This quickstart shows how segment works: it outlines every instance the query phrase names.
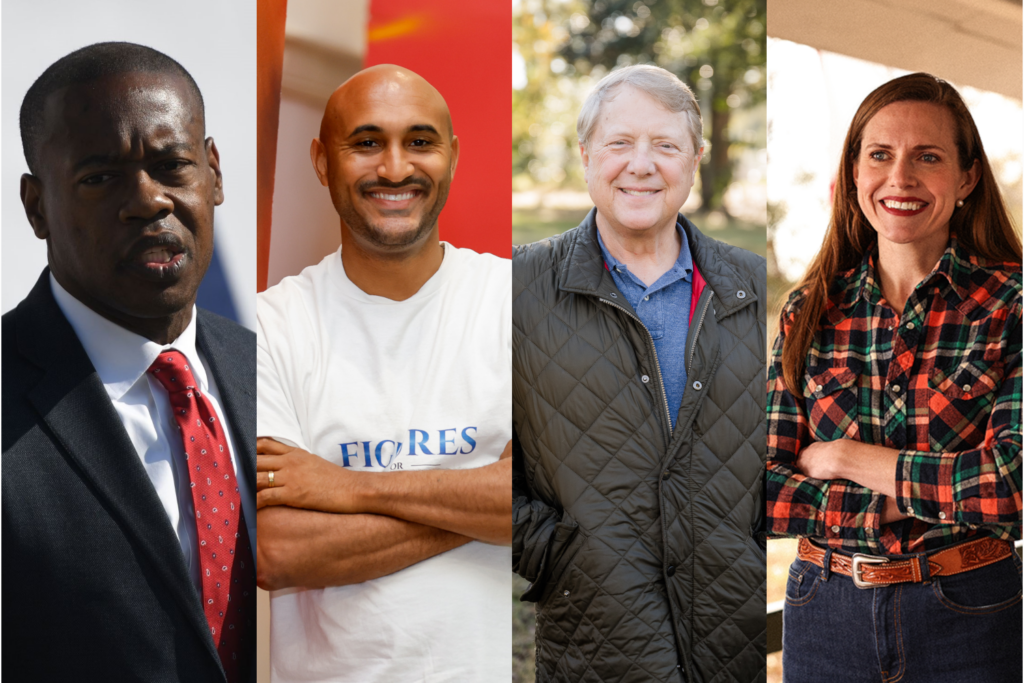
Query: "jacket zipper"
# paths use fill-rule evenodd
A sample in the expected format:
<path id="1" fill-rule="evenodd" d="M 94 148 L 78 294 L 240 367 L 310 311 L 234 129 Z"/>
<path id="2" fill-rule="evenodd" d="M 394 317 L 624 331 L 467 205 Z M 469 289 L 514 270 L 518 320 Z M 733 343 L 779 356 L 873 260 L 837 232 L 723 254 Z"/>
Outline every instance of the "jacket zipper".
<path id="1" fill-rule="evenodd" d="M 660 369 L 660 364 L 653 338 L 648 329 L 638 317 L 625 308 L 619 305 L 605 299 L 599 297 L 599 301 L 622 311 L 638 323 L 647 335 L 651 351 L 653 352 L 655 370 L 658 379 L 660 391 L 663 401 L 663 405 L 666 419 L 664 423 L 667 438 L 666 443 L 666 449 L 672 440 L 671 419 L 669 411 L 669 406 Z"/>
<path id="2" fill-rule="evenodd" d="M 706 314 L 708 308 L 714 293 L 709 291 L 709 295 L 702 310 L 698 323 L 695 334 L 690 338 L 688 340 L 691 345 L 690 354 L 687 363 L 687 375 L 689 378 L 692 365 L 692 361 L 696 346 L 696 341 L 702 327 Z"/>
<path id="3" fill-rule="evenodd" d="M 639 324 L 647 334 L 648 340 L 655 359 L 655 364 L 666 416 L 665 423 L 668 443 L 671 443 L 672 436 L 671 432 L 668 402 L 660 370 L 660 363 L 657 356 L 657 352 L 650 332 L 639 318 L 628 310 L 621 306 L 605 299 L 599 297 L 599 301 L 622 311 Z M 691 369 L 693 356 L 696 348 L 696 343 L 713 296 L 709 288 L 707 299 L 702 309 L 698 324 L 692 337 L 688 336 L 688 343 L 692 344 L 687 364 L 687 376 L 689 377 Z M 685 651 L 684 656 L 685 673 L 687 680 L 692 680 L 691 654 Z M 690 505 L 690 525 L 693 530 L 693 509 Z M 692 617 L 687 630 L 692 638 Z"/>
<path id="4" fill-rule="evenodd" d="M 708 288 L 708 292 L 706 300 L 702 308 L 697 327 L 692 335 L 688 335 L 688 342 L 691 347 L 687 362 L 687 378 L 692 377 L 692 362 L 700 332 L 708 309 L 715 294 Z M 685 675 L 687 681 L 693 680 L 692 675 L 692 652 L 684 651 L 685 658 L 683 662 L 685 666 Z M 695 529 L 693 503 L 689 507 L 689 516 L 691 535 L 691 543 L 693 543 L 693 529 Z M 690 620 L 686 623 L 687 637 L 692 641 L 693 619 L 692 614 Z M 690 469 L 687 478 L 691 487 L 691 500 L 694 495 L 692 488 L 692 462 L 692 456 L 689 460 Z M 694 601 L 694 586 L 691 581 L 691 606 Z M 693 554 L 691 554 L 691 560 L 695 562 Z"/>
<path id="5" fill-rule="evenodd" d="M 655 362 L 655 367 L 663 401 L 666 419 L 665 423 L 666 439 L 666 449 L 671 445 L 672 439 L 671 424 L 667 396 L 660 370 L 660 361 L 658 360 L 656 348 L 653 341 L 653 337 L 644 323 L 635 315 L 623 307 L 600 297 L 599 301 L 622 311 L 638 323 L 646 333 Z M 689 652 L 684 652 L 685 676 L 687 680 L 692 680 Z M 665 523 L 664 516 L 659 514 L 662 525 L 663 537 L 665 533 Z M 691 518 L 691 529 L 693 523 Z"/>

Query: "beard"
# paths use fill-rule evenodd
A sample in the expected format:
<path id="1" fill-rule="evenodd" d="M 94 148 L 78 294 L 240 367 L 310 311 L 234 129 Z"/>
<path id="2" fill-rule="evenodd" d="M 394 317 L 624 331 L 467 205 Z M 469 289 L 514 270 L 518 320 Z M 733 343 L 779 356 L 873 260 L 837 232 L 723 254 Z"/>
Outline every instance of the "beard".
<path id="1" fill-rule="evenodd" d="M 332 201 L 339 216 L 356 237 L 383 251 L 400 251 L 423 240 L 435 227 L 440 213 L 446 202 L 450 187 L 450 177 L 437 184 L 437 194 L 433 203 L 422 216 L 419 224 L 412 228 L 400 231 L 389 230 L 370 221 L 367 216 L 359 212 L 351 201 L 349 193 L 345 192 L 335 193 L 333 184 L 330 185 Z M 399 190 L 418 189 L 428 196 L 434 183 L 426 179 L 415 178 L 401 183 L 392 183 L 383 179 L 361 183 L 356 189 L 358 193 L 362 194 L 372 188 L 383 188 Z"/>

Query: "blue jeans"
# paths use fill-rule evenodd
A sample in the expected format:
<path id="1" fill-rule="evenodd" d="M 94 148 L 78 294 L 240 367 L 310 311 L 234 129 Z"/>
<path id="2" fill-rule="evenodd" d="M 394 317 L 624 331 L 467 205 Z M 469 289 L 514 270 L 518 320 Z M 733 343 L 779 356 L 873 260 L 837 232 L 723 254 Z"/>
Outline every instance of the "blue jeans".
<path id="1" fill-rule="evenodd" d="M 897 683 L 1021 683 L 1022 679 L 1022 626 L 1021 563 L 1017 554 L 989 566 L 956 575 L 937 577 L 930 583 L 907 583 L 868 589 L 857 588 L 850 577 L 832 573 L 798 558 L 789 569 L 784 612 L 783 675 L 786 683 Z"/>

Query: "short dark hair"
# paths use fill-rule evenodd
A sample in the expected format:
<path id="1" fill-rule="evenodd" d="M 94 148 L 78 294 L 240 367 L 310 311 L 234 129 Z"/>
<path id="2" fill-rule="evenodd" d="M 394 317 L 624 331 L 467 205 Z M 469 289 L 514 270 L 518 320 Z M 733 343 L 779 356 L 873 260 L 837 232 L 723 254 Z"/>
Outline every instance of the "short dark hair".
<path id="1" fill-rule="evenodd" d="M 43 134 L 43 121 L 45 102 L 52 93 L 75 84 L 86 83 L 109 76 L 127 73 L 146 72 L 178 75 L 184 79 L 199 104 L 199 115 L 205 126 L 205 112 L 203 98 L 198 86 L 188 71 L 172 58 L 152 48 L 128 42 L 101 42 L 84 47 L 68 54 L 52 64 L 40 75 L 26 93 L 20 109 L 20 129 L 24 154 L 30 171 L 37 175 L 38 150 Z"/>

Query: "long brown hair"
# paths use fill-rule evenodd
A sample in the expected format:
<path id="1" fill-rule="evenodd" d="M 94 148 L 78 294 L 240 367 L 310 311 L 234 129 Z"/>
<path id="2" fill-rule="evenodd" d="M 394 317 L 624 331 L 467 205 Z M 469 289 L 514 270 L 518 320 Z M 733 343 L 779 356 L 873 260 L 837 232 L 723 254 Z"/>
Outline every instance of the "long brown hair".
<path id="1" fill-rule="evenodd" d="M 861 104 L 852 121 L 844 142 L 833 199 L 831 219 L 821 248 L 794 291 L 804 291 L 803 303 L 796 313 L 782 350 L 783 379 L 791 392 L 799 394 L 807 355 L 828 299 L 830 285 L 838 274 L 858 266 L 875 240 L 875 232 L 860 209 L 853 179 L 853 167 L 859 155 L 865 125 L 885 106 L 902 101 L 918 101 L 941 105 L 951 113 L 955 126 L 956 147 L 961 169 L 968 172 L 977 160 L 981 169 L 980 180 L 961 208 L 955 210 L 950 220 L 950 230 L 957 235 L 958 242 L 968 253 L 995 261 L 1021 262 L 1021 241 L 1014 228 L 990 166 L 974 121 L 958 92 L 946 82 L 927 73 L 913 73 L 887 82 L 870 93 Z"/>

